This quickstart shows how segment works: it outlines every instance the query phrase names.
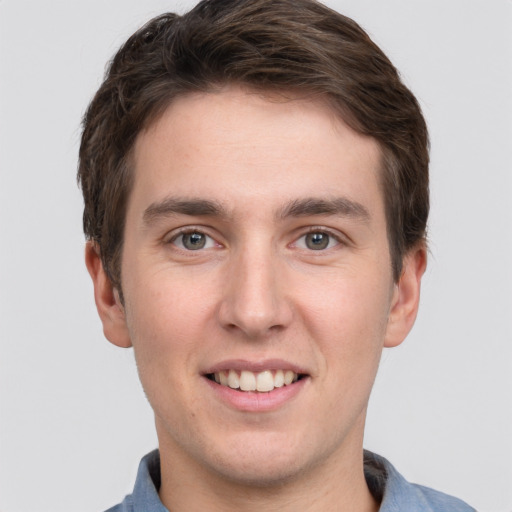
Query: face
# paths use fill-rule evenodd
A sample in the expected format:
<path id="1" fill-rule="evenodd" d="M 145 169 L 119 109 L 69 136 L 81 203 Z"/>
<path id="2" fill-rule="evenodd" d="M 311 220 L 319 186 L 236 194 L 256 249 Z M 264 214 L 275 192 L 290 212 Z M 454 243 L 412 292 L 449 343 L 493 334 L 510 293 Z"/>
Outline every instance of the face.
<path id="1" fill-rule="evenodd" d="M 123 307 L 115 299 L 109 307 L 118 309 L 111 324 L 104 322 L 107 338 L 119 345 L 133 344 L 141 381 L 155 413 L 160 447 L 189 467 L 196 466 L 234 481 L 261 483 L 291 478 L 321 465 L 334 467 L 351 453 L 360 458 L 365 411 L 383 345 L 399 344 L 413 323 L 418 293 L 393 282 L 386 230 L 384 205 L 379 184 L 380 150 L 375 140 L 355 133 L 320 102 L 264 96 L 231 87 L 217 93 L 193 94 L 177 99 L 154 125 L 139 135 L 134 150 L 135 182 L 129 201 L 122 260 Z M 420 273 L 416 265 L 411 283 L 419 283 Z"/>

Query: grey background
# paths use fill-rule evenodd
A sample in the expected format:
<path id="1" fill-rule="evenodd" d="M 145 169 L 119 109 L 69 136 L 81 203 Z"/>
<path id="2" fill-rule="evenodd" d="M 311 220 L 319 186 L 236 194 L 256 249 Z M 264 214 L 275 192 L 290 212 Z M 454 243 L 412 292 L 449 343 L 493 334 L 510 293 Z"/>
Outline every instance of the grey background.
<path id="1" fill-rule="evenodd" d="M 0 511 L 5 512 L 52 512 L 102 510 L 119 501 L 131 488 L 140 456 L 156 446 L 151 411 L 139 386 L 131 351 L 118 349 L 105 342 L 93 302 L 92 287 L 83 264 L 83 237 L 81 233 L 81 198 L 74 179 L 81 114 L 101 81 L 105 63 L 126 37 L 148 18 L 167 10 L 185 11 L 193 2 L 119 0 L 78 2 L 58 0 L 4 0 L 0 2 Z M 389 458 L 407 478 L 462 497 L 483 512 L 510 512 L 512 508 L 512 211 L 511 148 L 512 124 L 512 4 L 510 0 L 331 0 L 327 3 L 357 20 L 387 52 L 421 102 L 432 133 L 432 213 L 430 225 L 431 253 L 417 325 L 403 346 L 385 351 L 370 407 L 365 446 Z"/>

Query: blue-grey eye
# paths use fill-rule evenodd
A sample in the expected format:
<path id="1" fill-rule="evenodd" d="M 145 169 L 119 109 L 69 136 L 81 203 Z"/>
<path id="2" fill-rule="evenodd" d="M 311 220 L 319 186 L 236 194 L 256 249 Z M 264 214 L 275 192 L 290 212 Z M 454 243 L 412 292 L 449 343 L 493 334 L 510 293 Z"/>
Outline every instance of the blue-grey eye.
<path id="1" fill-rule="evenodd" d="M 183 244 L 186 249 L 192 250 L 203 249 L 206 244 L 206 236 L 201 233 L 193 232 L 195 233 L 186 233 L 182 235 Z"/>
<path id="2" fill-rule="evenodd" d="M 172 241 L 173 244 L 181 249 L 191 251 L 195 251 L 203 249 L 207 249 L 211 248 L 215 246 L 215 241 L 209 236 L 205 234 L 198 231 L 193 231 L 182 233 L 176 236 Z"/>
<path id="3" fill-rule="evenodd" d="M 307 248 L 313 250 L 321 250 L 326 249 L 329 245 L 330 241 L 330 237 L 327 233 L 317 232 L 313 232 L 305 235 L 305 243 Z"/>

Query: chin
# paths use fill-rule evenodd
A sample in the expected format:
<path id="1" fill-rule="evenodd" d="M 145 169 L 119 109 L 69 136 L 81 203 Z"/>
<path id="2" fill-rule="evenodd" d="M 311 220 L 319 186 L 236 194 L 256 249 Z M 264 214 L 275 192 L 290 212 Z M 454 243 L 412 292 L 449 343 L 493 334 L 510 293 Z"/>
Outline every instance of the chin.
<path id="1" fill-rule="evenodd" d="M 254 438 L 252 443 L 239 441 L 228 450 L 211 458 L 211 468 L 222 478 L 234 483 L 245 486 L 268 488 L 283 485 L 299 479 L 324 458 L 317 453 L 308 455 L 307 447 L 302 443 L 292 444 L 274 439 L 261 439 L 259 443 L 254 443 Z"/>
<path id="2" fill-rule="evenodd" d="M 307 469 L 297 461 L 267 461 L 263 464 L 261 461 L 257 464 L 250 462 L 235 465 L 231 464 L 225 464 L 217 466 L 217 474 L 222 478 L 238 485 L 250 487 L 270 488 L 284 485 L 297 480 Z"/>

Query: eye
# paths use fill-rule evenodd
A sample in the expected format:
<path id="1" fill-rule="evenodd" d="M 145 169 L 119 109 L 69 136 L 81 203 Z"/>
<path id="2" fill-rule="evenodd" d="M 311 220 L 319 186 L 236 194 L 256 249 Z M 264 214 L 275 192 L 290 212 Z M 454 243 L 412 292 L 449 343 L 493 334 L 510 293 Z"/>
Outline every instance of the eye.
<path id="1" fill-rule="evenodd" d="M 331 248 L 339 244 L 340 243 L 338 239 L 332 235 L 326 232 L 322 231 L 313 231 L 306 234 L 299 238 L 295 244 L 297 248 L 319 251 Z"/>
<path id="2" fill-rule="evenodd" d="M 188 232 L 184 232 L 179 234 L 172 239 L 170 242 L 179 248 L 189 251 L 195 251 L 203 249 L 208 249 L 214 247 L 216 244 L 213 238 L 199 231 L 192 231 Z"/>

